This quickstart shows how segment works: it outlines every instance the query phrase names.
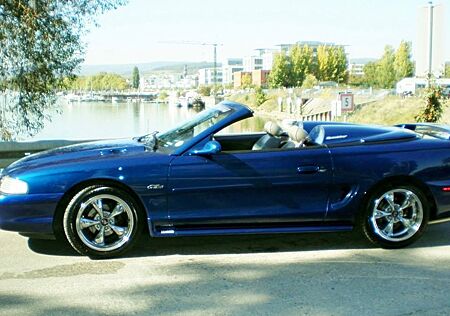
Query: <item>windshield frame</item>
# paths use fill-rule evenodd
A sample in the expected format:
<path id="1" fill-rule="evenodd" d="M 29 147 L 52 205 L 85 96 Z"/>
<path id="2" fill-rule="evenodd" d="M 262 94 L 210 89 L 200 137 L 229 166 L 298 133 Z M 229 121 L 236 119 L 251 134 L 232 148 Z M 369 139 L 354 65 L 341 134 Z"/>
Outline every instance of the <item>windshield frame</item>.
<path id="1" fill-rule="evenodd" d="M 416 123 L 412 124 L 405 124 L 395 125 L 398 127 L 405 128 L 414 132 L 423 138 L 427 136 L 435 139 L 446 140 L 450 140 L 450 129 L 446 126 L 430 123 Z"/>
<path id="2" fill-rule="evenodd" d="M 234 122 L 253 116 L 253 111 L 252 111 L 244 105 L 232 102 L 222 102 L 214 106 L 208 107 L 199 113 L 192 118 L 179 124 L 175 127 L 161 133 L 156 134 L 158 146 L 156 150 L 165 153 L 172 155 L 181 155 L 201 141 L 226 127 Z M 189 130 L 193 130 L 196 127 L 212 119 L 211 114 L 220 113 L 226 114 L 222 118 L 215 122 L 210 126 L 204 127 L 191 137 L 186 139 L 179 146 L 164 146 L 164 137 L 183 129 L 189 128 Z"/>

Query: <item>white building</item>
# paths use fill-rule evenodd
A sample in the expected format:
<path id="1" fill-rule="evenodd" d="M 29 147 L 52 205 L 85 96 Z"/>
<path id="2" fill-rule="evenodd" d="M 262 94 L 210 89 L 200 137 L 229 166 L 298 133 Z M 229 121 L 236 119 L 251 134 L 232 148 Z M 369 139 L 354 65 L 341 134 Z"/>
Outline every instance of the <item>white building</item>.
<path id="1" fill-rule="evenodd" d="M 149 91 L 161 89 L 167 89 L 180 88 L 187 89 L 192 88 L 197 86 L 197 78 L 193 75 L 189 75 L 185 76 L 180 74 L 153 74 L 141 77 L 140 88 L 141 91 Z"/>
<path id="2" fill-rule="evenodd" d="M 254 70 L 259 70 L 263 68 L 263 58 L 260 56 L 256 56 L 252 55 L 254 56 L 248 56 L 244 57 L 243 62 L 243 71 L 247 72 L 251 72 Z"/>
<path id="3" fill-rule="evenodd" d="M 438 78 L 443 76 L 445 67 L 445 41 L 444 32 L 446 29 L 445 22 L 445 9 L 443 4 L 437 5 L 430 4 L 427 6 L 419 8 L 417 40 L 415 48 L 416 70 L 415 77 L 426 77 L 430 70 L 433 75 Z"/>
<path id="4" fill-rule="evenodd" d="M 417 90 L 426 88 L 427 84 L 427 79 L 423 78 L 405 78 L 401 80 L 396 84 L 396 93 L 399 94 L 407 93 L 416 94 Z M 450 94 L 450 79 L 446 78 L 442 78 L 440 79 L 436 79 L 435 83 L 443 88 L 445 94 Z"/>
<path id="5" fill-rule="evenodd" d="M 201 85 L 213 85 L 214 83 L 214 68 L 203 68 L 198 70 L 198 84 Z M 221 85 L 223 81 L 223 76 L 222 69 L 220 68 L 216 68 L 216 84 Z"/>
<path id="6" fill-rule="evenodd" d="M 348 66 L 348 71 L 350 75 L 359 76 L 363 76 L 364 74 L 364 68 L 365 64 L 361 63 L 349 63 Z"/>
<path id="7" fill-rule="evenodd" d="M 262 58 L 262 68 L 259 68 L 259 64 L 255 65 L 255 69 L 251 69 L 253 70 L 260 70 L 258 69 L 265 70 L 271 70 L 273 65 L 274 56 L 281 51 L 279 50 L 281 49 L 267 48 L 260 48 L 255 50 L 257 53 L 255 57 L 256 58 Z"/>
<path id="8" fill-rule="evenodd" d="M 222 83 L 226 85 L 227 84 L 233 83 L 233 73 L 244 70 L 243 69 L 243 59 L 241 58 L 227 58 L 222 64 L 222 76 L 223 78 Z"/>

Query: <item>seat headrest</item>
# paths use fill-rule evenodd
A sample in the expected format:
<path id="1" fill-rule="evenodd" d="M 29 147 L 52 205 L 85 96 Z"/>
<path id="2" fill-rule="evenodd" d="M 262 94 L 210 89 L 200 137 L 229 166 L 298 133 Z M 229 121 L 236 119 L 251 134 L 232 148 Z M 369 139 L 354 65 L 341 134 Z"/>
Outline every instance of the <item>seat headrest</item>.
<path id="1" fill-rule="evenodd" d="M 265 131 L 272 136 L 280 136 L 283 132 L 282 128 L 276 123 L 271 121 L 269 121 L 265 123 L 264 128 Z"/>
<path id="2" fill-rule="evenodd" d="M 325 139 L 325 130 L 323 126 L 321 125 L 317 125 L 310 131 L 309 138 L 310 142 L 315 143 L 313 144 L 319 145 L 323 144 L 323 143 Z"/>
<path id="3" fill-rule="evenodd" d="M 302 143 L 305 141 L 308 136 L 308 134 L 304 129 L 297 126 L 291 126 L 288 130 L 288 134 L 291 140 L 298 143 Z"/>
<path id="4" fill-rule="evenodd" d="M 283 121 L 282 119 L 281 126 L 286 130 L 287 130 L 292 126 L 297 126 L 302 128 L 303 127 L 303 123 L 304 122 L 293 119 L 284 119 Z"/>

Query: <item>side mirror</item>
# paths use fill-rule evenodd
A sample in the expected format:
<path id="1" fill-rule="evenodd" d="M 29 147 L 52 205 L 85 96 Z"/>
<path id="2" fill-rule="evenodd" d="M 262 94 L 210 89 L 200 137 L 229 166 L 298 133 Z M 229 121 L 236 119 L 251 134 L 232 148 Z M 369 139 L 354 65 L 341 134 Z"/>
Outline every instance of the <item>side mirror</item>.
<path id="1" fill-rule="evenodd" d="M 219 142 L 215 141 L 208 141 L 204 146 L 202 149 L 194 150 L 189 153 L 192 155 L 198 155 L 203 156 L 203 155 L 207 156 L 208 155 L 212 155 L 220 152 L 221 150 L 221 146 Z"/>

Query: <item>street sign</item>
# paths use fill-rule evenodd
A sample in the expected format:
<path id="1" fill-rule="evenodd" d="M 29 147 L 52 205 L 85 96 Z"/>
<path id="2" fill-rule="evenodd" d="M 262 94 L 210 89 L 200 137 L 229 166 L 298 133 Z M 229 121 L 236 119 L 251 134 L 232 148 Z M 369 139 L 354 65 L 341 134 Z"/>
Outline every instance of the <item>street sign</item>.
<path id="1" fill-rule="evenodd" d="M 340 94 L 341 107 L 341 111 L 343 112 L 347 112 L 355 110 L 354 109 L 354 95 L 351 93 L 344 93 Z"/>

